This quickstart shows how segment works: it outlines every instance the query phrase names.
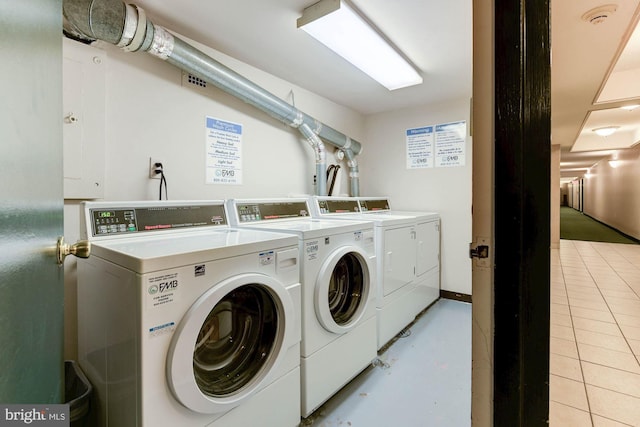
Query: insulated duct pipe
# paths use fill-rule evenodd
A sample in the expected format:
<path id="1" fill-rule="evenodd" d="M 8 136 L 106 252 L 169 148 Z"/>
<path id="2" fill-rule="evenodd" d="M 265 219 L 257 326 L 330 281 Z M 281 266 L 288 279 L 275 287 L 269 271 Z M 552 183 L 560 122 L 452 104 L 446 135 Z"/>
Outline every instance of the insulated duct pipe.
<path id="1" fill-rule="evenodd" d="M 298 129 L 316 150 L 317 178 L 316 194 L 325 196 L 326 188 L 325 170 L 319 171 L 320 166 L 317 162 L 324 161 L 324 147 L 314 139 L 320 137 L 335 147 L 343 151 L 349 161 L 351 188 L 351 196 L 359 196 L 359 174 L 355 156 L 361 152 L 362 147 L 360 143 L 323 124 L 267 91 L 170 33 L 165 29 L 152 23 L 141 8 L 125 4 L 120 0 L 63 0 L 63 7 L 66 29 L 81 38 L 98 39 L 114 44 L 127 51 L 146 51 L 240 99 L 288 125 Z M 324 185 L 319 184 L 324 180 Z"/>
<path id="2" fill-rule="evenodd" d="M 309 126 L 305 123 L 302 123 L 298 129 L 305 137 L 316 153 L 316 195 L 327 195 L 326 157 L 326 154 L 324 144 L 317 134 L 313 132 Z"/>
<path id="3" fill-rule="evenodd" d="M 348 161 L 347 164 L 349 168 L 350 188 L 350 194 L 355 197 L 360 194 L 359 189 L 359 170 L 357 161 L 353 152 L 347 149 L 348 150 L 344 150 L 346 157 Z"/>

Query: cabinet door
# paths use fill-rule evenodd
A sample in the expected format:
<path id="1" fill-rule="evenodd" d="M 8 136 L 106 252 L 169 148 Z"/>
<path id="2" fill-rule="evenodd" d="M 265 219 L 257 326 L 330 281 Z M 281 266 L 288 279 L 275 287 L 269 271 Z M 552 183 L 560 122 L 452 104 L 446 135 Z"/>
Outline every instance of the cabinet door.
<path id="1" fill-rule="evenodd" d="M 106 55 L 104 51 L 63 37 L 63 110 L 62 114 L 64 151 L 64 199 L 92 199 L 104 197 L 105 154 L 105 81 Z"/>
<path id="2" fill-rule="evenodd" d="M 383 295 L 386 296 L 405 285 L 413 280 L 415 273 L 416 247 L 416 242 L 415 227 L 411 226 L 385 230 L 384 235 L 384 253 L 382 277 L 383 277 Z"/>
<path id="3" fill-rule="evenodd" d="M 418 224 L 416 228 L 417 234 L 417 249 L 416 272 L 416 276 L 421 276 L 427 272 L 439 267 L 440 249 L 440 230 L 439 221 L 433 221 Z"/>

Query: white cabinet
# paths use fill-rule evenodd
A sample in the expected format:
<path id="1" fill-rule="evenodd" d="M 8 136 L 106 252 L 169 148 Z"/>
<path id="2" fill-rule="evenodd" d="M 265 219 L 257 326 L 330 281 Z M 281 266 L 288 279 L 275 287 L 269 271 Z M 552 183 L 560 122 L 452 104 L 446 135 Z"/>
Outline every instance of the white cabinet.
<path id="1" fill-rule="evenodd" d="M 105 168 L 105 115 L 106 55 L 104 51 L 63 37 L 63 117 L 59 118 L 63 121 L 64 161 L 63 167 L 64 175 L 64 199 L 89 199 L 102 198 L 104 194 Z"/>
<path id="2" fill-rule="evenodd" d="M 405 286 L 413 280 L 415 274 L 416 250 L 415 225 L 404 226 L 385 229 L 382 235 L 378 234 L 379 243 L 384 249 L 384 258 L 382 261 L 382 280 L 383 296 L 387 296 L 393 292 Z"/>
<path id="3" fill-rule="evenodd" d="M 416 274 L 418 277 L 432 270 L 439 268 L 440 260 L 440 223 L 438 218 L 434 220 L 418 223 L 416 228 L 417 234 L 417 251 Z"/>

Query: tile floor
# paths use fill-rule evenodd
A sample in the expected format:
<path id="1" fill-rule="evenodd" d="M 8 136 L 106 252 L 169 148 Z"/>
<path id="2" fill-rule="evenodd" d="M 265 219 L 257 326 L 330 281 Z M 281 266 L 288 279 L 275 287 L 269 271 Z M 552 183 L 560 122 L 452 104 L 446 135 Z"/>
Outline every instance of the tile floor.
<path id="1" fill-rule="evenodd" d="M 552 251 L 551 274 L 550 381 L 550 427 L 589 427 L 640 426 L 640 245 L 561 240 L 560 249 Z"/>

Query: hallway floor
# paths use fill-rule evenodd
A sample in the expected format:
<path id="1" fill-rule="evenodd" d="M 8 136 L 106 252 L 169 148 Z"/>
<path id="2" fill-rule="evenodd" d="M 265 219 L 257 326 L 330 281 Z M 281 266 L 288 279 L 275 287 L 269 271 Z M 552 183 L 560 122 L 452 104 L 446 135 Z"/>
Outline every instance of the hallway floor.
<path id="1" fill-rule="evenodd" d="M 587 427 L 640 426 L 640 245 L 561 240 L 560 250 L 552 250 L 551 272 L 550 383 L 550 427 Z"/>

